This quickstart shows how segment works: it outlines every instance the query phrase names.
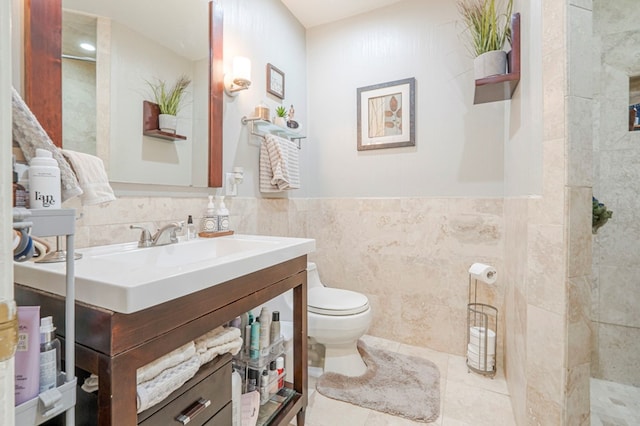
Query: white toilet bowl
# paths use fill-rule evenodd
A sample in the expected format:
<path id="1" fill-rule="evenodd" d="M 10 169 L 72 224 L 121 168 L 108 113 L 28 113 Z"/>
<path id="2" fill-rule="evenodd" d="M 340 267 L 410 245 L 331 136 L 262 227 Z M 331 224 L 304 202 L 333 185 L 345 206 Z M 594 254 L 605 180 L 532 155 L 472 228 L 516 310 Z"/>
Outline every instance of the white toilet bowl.
<path id="1" fill-rule="evenodd" d="M 360 376 L 366 372 L 366 365 L 363 361 L 357 349 L 357 341 L 368 329 L 371 323 L 372 316 L 367 297 L 360 293 L 348 290 L 325 287 L 320 281 L 316 265 L 308 262 L 307 269 L 308 336 L 325 347 L 324 371 L 337 373 L 349 376 Z M 288 309 L 292 309 L 292 295 L 289 291 L 285 297 Z"/>

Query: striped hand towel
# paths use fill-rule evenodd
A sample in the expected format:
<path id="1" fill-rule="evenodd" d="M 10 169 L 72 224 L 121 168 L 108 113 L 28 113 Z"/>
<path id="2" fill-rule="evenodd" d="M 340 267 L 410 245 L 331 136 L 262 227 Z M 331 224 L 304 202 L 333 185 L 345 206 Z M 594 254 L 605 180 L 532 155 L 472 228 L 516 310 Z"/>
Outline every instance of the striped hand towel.
<path id="1" fill-rule="evenodd" d="M 261 145 L 260 156 L 260 192 L 280 192 L 285 190 L 296 189 L 300 189 L 298 149 L 295 143 L 287 139 L 270 134 L 266 135 Z"/>

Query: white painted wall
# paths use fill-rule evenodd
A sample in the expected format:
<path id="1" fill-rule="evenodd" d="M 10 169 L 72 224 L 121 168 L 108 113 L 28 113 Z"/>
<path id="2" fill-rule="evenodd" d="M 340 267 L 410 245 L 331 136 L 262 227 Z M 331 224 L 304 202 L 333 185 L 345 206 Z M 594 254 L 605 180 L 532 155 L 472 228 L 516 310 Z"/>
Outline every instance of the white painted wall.
<path id="1" fill-rule="evenodd" d="M 304 148 L 308 152 L 304 166 L 312 178 L 305 182 L 310 197 L 469 196 L 499 196 L 503 195 L 505 103 L 501 102 L 473 106 L 473 89 L 472 62 L 460 37 L 463 28 L 457 22 L 459 18 L 455 2 L 444 0 L 407 0 L 362 15 L 310 29 L 307 34 L 309 121 L 309 139 Z M 409 77 L 416 77 L 416 146 L 361 152 L 357 152 L 356 92 L 357 88 Z"/>
<path id="2" fill-rule="evenodd" d="M 521 80 L 512 100 L 506 103 L 505 144 L 505 158 L 504 162 L 505 176 L 505 196 L 538 195 L 542 193 L 542 151 L 543 129 L 542 115 L 543 107 L 542 54 L 542 5 L 540 1 L 514 1 L 514 10 L 521 13 Z"/>
<path id="3" fill-rule="evenodd" d="M 238 195 L 246 197 L 260 196 L 258 188 L 258 168 L 260 139 L 250 135 L 247 127 L 241 125 L 240 121 L 243 116 L 252 116 L 255 108 L 262 100 L 268 105 L 275 116 L 275 105 L 283 104 L 288 108 L 292 103 L 296 109 L 295 119 L 307 127 L 307 68 L 306 37 L 304 29 L 279 0 L 221 0 L 224 13 L 224 72 L 230 71 L 233 56 L 245 56 L 251 58 L 252 68 L 252 84 L 249 90 L 241 92 L 236 98 L 224 97 L 224 124 L 223 171 L 230 172 L 234 166 L 245 167 L 245 180 L 238 188 Z M 285 98 L 283 102 L 266 92 L 266 66 L 269 62 L 285 73 Z M 309 154 L 308 143 L 304 140 L 301 152 L 303 189 L 292 191 L 288 194 L 277 196 L 301 197 L 306 196 L 312 176 L 306 160 Z"/>
<path id="4" fill-rule="evenodd" d="M 11 13 L 12 3 L 3 1 L 0 5 L 0 142 L 0 161 L 2 173 L 0 175 L 0 213 L 2 226 L 0 230 L 0 299 L 13 300 L 13 270 L 11 228 L 8 224 L 12 221 L 11 175 L 5 171 L 11 170 L 11 143 L 11 124 L 12 118 L 10 97 L 11 99 Z M 14 361 L 12 359 L 0 363 L 0 424 L 10 426 L 14 424 Z"/>

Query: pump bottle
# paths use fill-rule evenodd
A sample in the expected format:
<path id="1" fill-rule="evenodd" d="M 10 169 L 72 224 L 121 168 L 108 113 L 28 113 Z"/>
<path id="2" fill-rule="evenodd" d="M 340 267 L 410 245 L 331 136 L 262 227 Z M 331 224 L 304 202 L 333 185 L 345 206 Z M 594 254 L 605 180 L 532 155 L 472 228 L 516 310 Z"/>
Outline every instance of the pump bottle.
<path id="1" fill-rule="evenodd" d="M 58 378 L 61 377 L 61 361 L 60 342 L 54 335 L 55 327 L 53 326 L 52 317 L 48 316 L 41 319 L 40 334 L 40 380 L 39 393 L 56 388 L 58 383 Z"/>

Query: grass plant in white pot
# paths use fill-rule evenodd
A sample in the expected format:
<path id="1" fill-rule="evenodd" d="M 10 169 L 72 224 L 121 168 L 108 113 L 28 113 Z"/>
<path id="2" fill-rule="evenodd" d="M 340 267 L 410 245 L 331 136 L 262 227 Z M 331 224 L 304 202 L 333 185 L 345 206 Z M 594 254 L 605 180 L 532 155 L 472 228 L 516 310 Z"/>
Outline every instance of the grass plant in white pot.
<path id="1" fill-rule="evenodd" d="M 177 115 L 179 111 L 187 89 L 192 80 L 186 75 L 182 75 L 177 80 L 175 84 L 169 89 L 164 80 L 159 80 L 155 83 L 147 82 L 152 89 L 154 100 L 159 109 L 159 130 L 170 133 L 176 133 L 177 123 Z"/>
<path id="2" fill-rule="evenodd" d="M 480 79 L 495 75 L 505 74 L 507 70 L 507 55 L 504 49 L 506 42 L 511 42 L 511 34 L 510 21 L 513 5 L 513 0 L 507 0 L 506 4 L 500 0 L 458 0 L 458 8 L 461 14 L 468 33 L 469 43 L 469 49 L 474 56 L 474 79 Z"/>

